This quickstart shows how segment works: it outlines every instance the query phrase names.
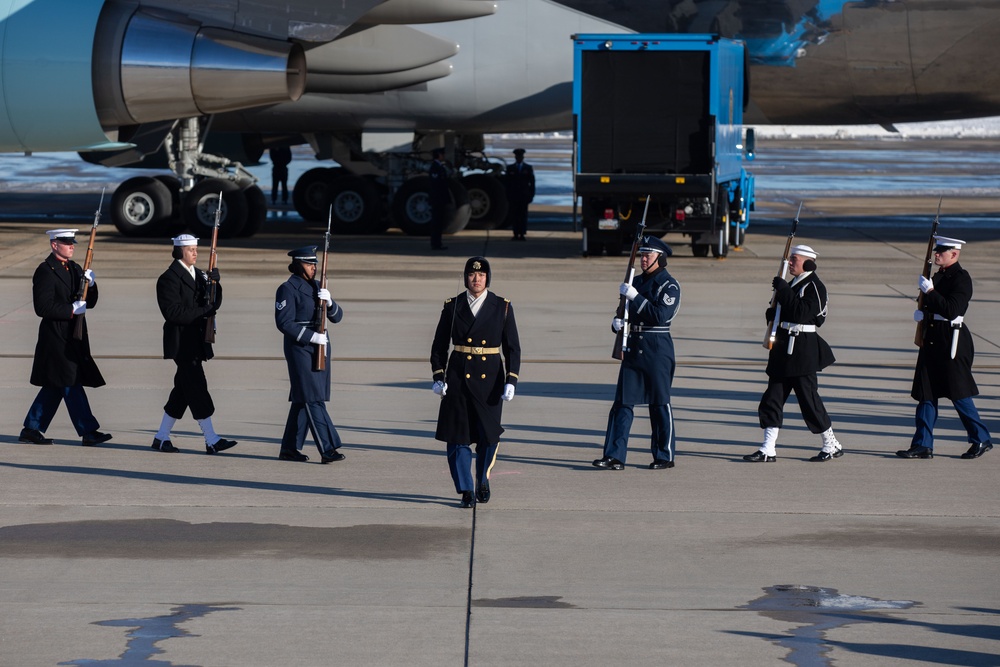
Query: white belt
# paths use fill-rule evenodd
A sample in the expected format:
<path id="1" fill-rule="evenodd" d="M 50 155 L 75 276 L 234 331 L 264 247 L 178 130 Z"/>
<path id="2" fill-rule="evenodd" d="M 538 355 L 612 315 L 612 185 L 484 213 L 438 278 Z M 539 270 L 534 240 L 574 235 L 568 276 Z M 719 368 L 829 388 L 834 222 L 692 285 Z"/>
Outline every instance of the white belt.
<path id="1" fill-rule="evenodd" d="M 791 333 L 812 333 L 816 332 L 816 325 L 808 324 L 802 324 L 787 322 L 780 322 L 780 327 L 787 330 Z"/>
<path id="2" fill-rule="evenodd" d="M 944 317 L 936 313 L 932 316 L 934 320 L 949 322 L 954 326 L 959 327 L 963 324 L 964 320 L 964 316 L 958 316 L 952 320 L 948 320 L 948 318 Z"/>

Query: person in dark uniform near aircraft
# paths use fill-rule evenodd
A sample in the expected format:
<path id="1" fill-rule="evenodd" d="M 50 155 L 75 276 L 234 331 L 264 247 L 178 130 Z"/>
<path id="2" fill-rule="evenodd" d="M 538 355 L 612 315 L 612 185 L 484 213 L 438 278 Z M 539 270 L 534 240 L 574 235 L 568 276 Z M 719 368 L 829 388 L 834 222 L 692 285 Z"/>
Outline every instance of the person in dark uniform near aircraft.
<path id="1" fill-rule="evenodd" d="M 506 190 L 509 207 L 509 214 L 513 235 L 512 241 L 526 241 L 526 236 L 528 213 L 528 206 L 533 200 L 535 193 L 535 178 L 532 166 L 524 161 L 525 149 L 516 147 L 513 152 L 515 159 L 514 163 L 506 167 Z"/>
<path id="2" fill-rule="evenodd" d="M 32 280 L 32 297 L 35 314 L 41 318 L 29 383 L 40 388 L 24 420 L 18 442 L 45 445 L 53 442 L 44 436 L 61 402 L 65 403 L 74 427 L 84 446 L 93 446 L 110 440 L 112 435 L 98 431 L 100 426 L 92 412 L 84 387 L 98 388 L 106 384 L 91 354 L 86 318 L 82 326 L 82 339 L 74 339 L 75 320 L 97 305 L 99 293 L 93 270 L 85 271 L 73 260 L 77 229 L 56 229 L 45 232 L 49 238 L 51 253 L 35 270 Z M 86 301 L 80 300 L 83 280 L 88 282 Z"/>
<path id="3" fill-rule="evenodd" d="M 502 401 L 512 401 L 518 379 L 521 351 L 513 307 L 508 300 L 489 291 L 491 269 L 487 258 L 471 257 L 465 264 L 465 291 L 444 303 L 432 344 L 430 361 L 433 373 L 433 391 L 442 397 L 435 438 L 447 443 L 447 457 L 456 492 L 462 496 L 461 507 L 472 507 L 476 502 L 487 503 L 491 498 L 490 473 L 495 462 L 500 436 L 504 431 L 501 425 Z M 470 446 L 476 443 L 475 480 L 471 473 L 472 456 Z"/>
<path id="4" fill-rule="evenodd" d="M 198 239 L 190 234 L 183 234 L 172 239 L 174 260 L 157 281 L 156 288 L 158 306 L 165 321 L 163 327 L 163 353 L 165 359 L 172 359 L 176 364 L 173 386 L 165 405 L 160 427 L 153 439 L 152 449 L 161 452 L 174 452 L 179 451 L 171 442 L 170 430 L 188 408 L 204 434 L 207 454 L 214 454 L 232 448 L 237 441 L 221 438 L 215 431 L 211 420 L 216 409 L 208 388 L 203 363 L 214 357 L 212 344 L 205 341 L 206 327 L 222 304 L 222 288 L 217 267 L 207 274 L 196 269 Z M 214 301 L 211 297 L 210 280 L 216 282 Z"/>
<path id="5" fill-rule="evenodd" d="M 992 449 L 989 432 L 980 417 L 973 400 L 979 392 L 971 370 L 974 358 L 974 346 L 971 332 L 964 321 L 973 292 L 972 276 L 957 262 L 964 241 L 936 235 L 933 262 L 939 267 L 931 280 L 920 275 L 918 282 L 922 294 L 922 307 L 914 312 L 914 319 L 922 324 L 923 341 L 918 354 L 911 394 L 918 403 L 915 416 L 916 430 L 909 449 L 897 451 L 897 456 L 904 458 L 933 459 L 933 431 L 938 415 L 938 402 L 942 397 L 951 400 L 968 435 L 969 449 L 960 456 L 964 459 L 975 459 Z"/>
<path id="6" fill-rule="evenodd" d="M 311 433 L 324 464 L 345 459 L 345 455 L 339 452 L 341 440 L 325 406 L 330 399 L 330 347 L 327 333 L 317 331 L 321 311 L 320 302 L 327 302 L 326 318 L 333 323 L 340 323 L 344 312 L 315 278 L 317 267 L 316 246 L 306 246 L 289 252 L 291 260 L 288 270 L 293 275 L 277 289 L 275 300 L 275 324 L 283 336 L 283 350 L 289 373 L 290 387 L 289 400 L 291 404 L 279 452 L 279 459 L 290 461 L 308 461 L 308 457 L 302 452 L 307 430 Z M 314 370 L 313 356 L 317 345 L 323 346 L 326 363 L 323 370 Z"/>
<path id="7" fill-rule="evenodd" d="M 430 241 L 432 250 L 445 250 L 448 248 L 442 244 L 442 235 L 447 223 L 451 200 L 449 185 L 450 172 L 444 158 L 444 148 L 435 148 L 432 152 L 432 160 L 428 173 L 430 178 L 429 195 L 429 200 L 431 212 L 430 233 Z"/>
<path id="8" fill-rule="evenodd" d="M 292 160 L 292 155 L 290 147 L 286 146 L 280 146 L 269 149 L 269 154 L 272 164 L 272 180 L 271 201 L 272 205 L 276 204 L 280 188 L 282 203 L 288 204 L 288 186 L 287 186 L 289 174 L 288 166 Z"/>
<path id="9" fill-rule="evenodd" d="M 791 392 L 795 392 L 804 420 L 811 433 L 822 435 L 822 446 L 820 452 L 808 460 L 815 462 L 824 462 L 843 456 L 843 449 L 832 430 L 832 423 L 818 392 L 817 373 L 835 362 L 831 348 L 817 333 L 828 314 L 828 292 L 816 273 L 817 253 L 808 245 L 798 245 L 790 249 L 789 266 L 790 282 L 776 276 L 772 282 L 775 293 L 775 303 L 780 305 L 779 322 L 775 341 L 770 351 L 766 368 L 768 384 L 758 406 L 759 424 L 764 431 L 763 443 L 757 451 L 742 458 L 749 462 L 776 462 L 776 442 L 783 419 L 784 406 Z M 770 307 L 765 313 L 765 321 L 772 322 L 776 315 Z"/>
<path id="10" fill-rule="evenodd" d="M 665 268 L 673 250 L 656 236 L 647 235 L 641 239 L 639 253 L 642 272 L 630 283 L 621 283 L 619 291 L 628 301 L 628 324 L 627 349 L 621 363 L 615 397 L 609 415 L 602 458 L 593 461 L 594 466 L 601 469 L 623 470 L 626 459 L 628 441 L 636 404 L 648 404 L 652 429 L 651 448 L 653 460 L 648 467 L 656 470 L 673 468 L 676 441 L 671 404 L 671 391 L 675 368 L 675 353 L 670 329 L 681 303 L 681 287 Z M 619 332 L 626 323 L 616 317 L 612 323 L 612 331 Z"/>

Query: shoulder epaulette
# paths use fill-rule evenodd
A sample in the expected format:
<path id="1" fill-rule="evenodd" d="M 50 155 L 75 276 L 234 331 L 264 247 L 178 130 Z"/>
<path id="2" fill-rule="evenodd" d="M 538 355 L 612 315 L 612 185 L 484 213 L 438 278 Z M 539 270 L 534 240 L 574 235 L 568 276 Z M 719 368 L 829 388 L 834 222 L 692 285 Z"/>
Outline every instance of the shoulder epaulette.
<path id="1" fill-rule="evenodd" d="M 447 298 L 444 303 L 446 304 L 450 303 L 453 299 L 451 298 Z"/>

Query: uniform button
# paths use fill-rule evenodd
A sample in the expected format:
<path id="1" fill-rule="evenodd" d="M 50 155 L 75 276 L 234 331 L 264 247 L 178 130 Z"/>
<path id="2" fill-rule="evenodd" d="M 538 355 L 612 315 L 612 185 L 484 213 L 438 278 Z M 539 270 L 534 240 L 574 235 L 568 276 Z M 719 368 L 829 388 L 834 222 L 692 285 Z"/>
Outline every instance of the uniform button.
<path id="1" fill-rule="evenodd" d="M 485 379 L 487 377 L 486 374 L 482 374 L 481 377 L 481 379 Z"/>
<path id="2" fill-rule="evenodd" d="M 486 345 L 487 341 L 486 340 L 482 340 L 482 345 Z"/>
<path id="3" fill-rule="evenodd" d="M 642 350 L 638 350 L 640 351 L 637 353 L 642 354 L 643 354 L 643 351 Z"/>
<path id="4" fill-rule="evenodd" d="M 486 361 L 487 359 L 484 355 L 482 358 L 482 361 Z"/>
<path id="5" fill-rule="evenodd" d="M 471 340 L 473 339 L 469 338 L 468 337 L 467 342 L 471 343 L 473 341 Z"/>
<path id="6" fill-rule="evenodd" d="M 465 375 L 466 379 L 468 379 L 472 376 L 469 374 L 467 374 Z"/>
<path id="7" fill-rule="evenodd" d="M 472 357 L 470 354 L 468 357 L 467 355 L 467 360 L 471 360 L 472 358 Z"/>

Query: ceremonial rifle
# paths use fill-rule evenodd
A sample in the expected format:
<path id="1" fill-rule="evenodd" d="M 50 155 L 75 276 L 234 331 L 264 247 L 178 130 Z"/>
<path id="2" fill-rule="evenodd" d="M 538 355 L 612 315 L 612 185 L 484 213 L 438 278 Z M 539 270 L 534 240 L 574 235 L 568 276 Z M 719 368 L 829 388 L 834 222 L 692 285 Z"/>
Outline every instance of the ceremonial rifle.
<path id="1" fill-rule="evenodd" d="M 221 219 L 221 209 L 223 201 L 223 192 L 221 189 L 220 192 L 215 213 L 212 235 L 208 269 L 209 274 L 216 268 L 217 262 L 217 247 L 218 235 Z M 206 322 L 204 341 L 207 343 L 215 343 L 216 337 L 216 315 L 213 313 Z M 208 292 L 209 302 L 213 307 L 216 301 L 217 282 L 210 277 L 209 280 Z"/>
<path id="2" fill-rule="evenodd" d="M 941 204 L 943 200 L 943 195 L 939 200 L 936 217 L 933 222 L 928 242 L 922 273 L 923 278 L 930 278 L 933 255 L 933 250 L 935 246 L 935 237 L 939 223 Z M 917 322 L 914 343 L 918 347 L 922 347 L 924 335 L 924 321 Z M 921 311 L 922 307 L 924 294 L 922 290 L 918 295 L 917 300 L 917 309 Z"/>
<path id="3" fill-rule="evenodd" d="M 102 193 L 98 208 L 96 211 L 89 239 L 88 247 L 83 269 L 85 274 L 90 268 L 92 263 L 96 232 L 99 224 L 106 188 L 102 188 Z M 73 338 L 77 340 L 83 340 L 83 335 L 84 321 L 85 313 L 76 317 L 74 325 Z M 79 290 L 79 300 L 86 302 L 89 286 L 89 282 L 85 275 L 81 278 L 81 282 Z"/>
<path id="4" fill-rule="evenodd" d="M 612 354 L 613 359 L 622 360 L 627 346 L 629 324 L 628 319 L 628 301 L 622 294 L 616 313 L 616 318 L 623 320 L 623 326 L 617 333 Z M 625 275 L 625 283 L 631 285 L 635 272 L 634 266 L 645 227 L 646 217 L 651 196 L 647 195 L 642 219 L 637 227 L 635 237 L 633 242 L 628 265 Z"/>
<path id="5" fill-rule="evenodd" d="M 327 284 L 327 276 L 328 256 L 330 240 L 330 234 L 332 219 L 332 204 L 328 216 L 328 225 L 324 239 L 324 250 L 319 283 L 321 288 L 325 289 Z M 314 348 L 313 363 L 313 371 L 324 371 L 326 368 L 326 345 L 316 344 Z M 324 300 L 319 300 L 319 321 L 317 327 L 317 331 L 322 334 L 326 332 L 327 310 L 327 302 Z"/>
<path id="6" fill-rule="evenodd" d="M 770 305 L 774 310 L 774 315 L 772 320 L 768 322 L 767 329 L 762 346 L 769 350 L 772 349 L 776 339 L 776 333 L 780 323 L 780 317 L 781 305 L 777 301 L 777 293 L 775 289 L 772 294 Z M 797 212 L 792 224 L 791 230 L 787 238 L 783 256 L 780 266 L 778 276 L 783 279 L 787 277 L 791 247 L 797 228 L 802 206 L 801 200 Z"/>

